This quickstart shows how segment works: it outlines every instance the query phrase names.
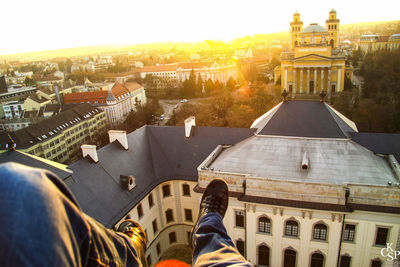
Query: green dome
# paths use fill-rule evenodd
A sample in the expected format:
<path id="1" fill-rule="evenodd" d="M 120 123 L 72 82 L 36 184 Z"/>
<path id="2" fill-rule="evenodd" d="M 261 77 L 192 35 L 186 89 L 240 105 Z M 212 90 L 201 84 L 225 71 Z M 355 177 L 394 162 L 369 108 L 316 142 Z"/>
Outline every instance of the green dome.
<path id="1" fill-rule="evenodd" d="M 333 9 L 329 12 L 332 13 L 336 13 L 336 11 L 337 10 Z"/>
<path id="2" fill-rule="evenodd" d="M 305 28 L 304 28 L 302 32 L 327 32 L 326 28 L 325 28 L 321 26 L 316 23 L 311 23 L 310 25 Z"/>
<path id="3" fill-rule="evenodd" d="M 294 16 L 299 16 L 300 15 L 299 12 L 296 11 L 294 14 Z"/>

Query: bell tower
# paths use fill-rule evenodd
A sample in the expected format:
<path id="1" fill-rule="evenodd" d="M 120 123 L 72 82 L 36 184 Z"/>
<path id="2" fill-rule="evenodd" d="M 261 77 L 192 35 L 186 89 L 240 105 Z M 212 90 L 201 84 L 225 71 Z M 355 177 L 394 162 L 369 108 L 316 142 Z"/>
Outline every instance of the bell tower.
<path id="1" fill-rule="evenodd" d="M 332 48 L 337 48 L 339 43 L 339 25 L 340 21 L 341 20 L 337 19 L 337 14 L 335 10 L 333 8 L 329 13 L 329 17 L 326 21 L 326 27 L 328 31 L 329 35 L 327 39 L 328 44 L 332 46 Z"/>
<path id="2" fill-rule="evenodd" d="M 293 20 L 290 24 L 291 40 L 291 48 L 294 48 L 300 44 L 300 33 L 303 29 L 303 23 L 300 19 L 300 14 L 296 11 L 293 16 Z"/>

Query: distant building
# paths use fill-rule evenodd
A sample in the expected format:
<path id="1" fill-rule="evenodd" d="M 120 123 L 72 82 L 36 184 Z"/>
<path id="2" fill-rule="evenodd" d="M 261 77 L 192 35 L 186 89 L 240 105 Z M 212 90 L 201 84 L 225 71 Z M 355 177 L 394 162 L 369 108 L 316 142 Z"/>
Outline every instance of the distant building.
<path id="1" fill-rule="evenodd" d="M 374 34 L 365 34 L 360 37 L 359 44 L 360 49 L 365 53 L 369 53 L 374 52 L 378 50 L 394 50 L 399 48 L 400 46 L 400 34 L 394 34 L 390 36 L 381 36 Z"/>
<path id="2" fill-rule="evenodd" d="M 5 93 L 7 93 L 8 92 L 7 87 L 7 85 L 6 80 L 4 75 L 2 76 L 0 76 L 0 94 Z"/>
<path id="3" fill-rule="evenodd" d="M 17 149 L 30 154 L 62 163 L 78 158 L 79 154 L 80 145 L 86 142 L 95 142 L 95 137 L 106 131 L 106 113 L 88 104 L 81 104 L 70 108 L 59 114 L 17 131 L 10 133 L 11 138 L 15 141 Z M 6 146 L 9 141 L 8 133 L 0 133 L 0 152 L 7 150 Z"/>
<path id="4" fill-rule="evenodd" d="M 107 91 L 97 91 L 73 93 L 64 95 L 64 104 L 89 103 L 98 108 L 105 111 L 107 115 L 107 122 L 112 125 L 122 122 L 131 111 L 136 109 L 136 105 L 145 105 L 147 100 L 145 91 L 143 86 L 137 83 L 123 83 L 125 84 L 115 83 L 117 84 L 110 85 Z"/>
<path id="5" fill-rule="evenodd" d="M 286 51 L 281 54 L 281 66 L 275 69 L 275 77 L 281 80 L 281 89 L 289 93 L 293 99 L 295 96 L 318 94 L 323 91 L 330 97 L 334 93 L 343 91 L 344 87 L 345 72 L 348 70 L 345 64 L 346 57 L 344 51 L 338 47 L 339 43 L 339 21 L 335 10 L 329 11 L 329 17 L 326 21 L 326 27 L 313 23 L 304 28 L 298 12 L 293 15 L 293 20 L 290 24 L 291 42 L 290 50 Z"/>
<path id="6" fill-rule="evenodd" d="M 179 84 L 183 82 L 190 77 L 190 73 L 193 71 L 196 77 L 201 77 L 202 81 L 204 82 L 210 79 L 214 82 L 218 81 L 225 85 L 228 82 L 229 78 L 233 78 L 234 80 L 238 80 L 237 64 L 233 63 L 228 65 L 221 65 L 215 62 L 214 63 L 208 62 L 195 62 L 191 63 L 190 62 L 186 63 L 179 63 L 176 70 L 176 74 L 177 80 Z"/>

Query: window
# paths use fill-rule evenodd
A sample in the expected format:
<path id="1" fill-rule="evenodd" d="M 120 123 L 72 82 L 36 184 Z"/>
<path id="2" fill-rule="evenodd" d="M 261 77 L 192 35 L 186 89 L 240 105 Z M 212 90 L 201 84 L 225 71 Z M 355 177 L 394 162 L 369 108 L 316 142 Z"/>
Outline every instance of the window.
<path id="1" fill-rule="evenodd" d="M 152 264 L 151 258 L 151 254 L 149 254 L 146 259 L 147 261 L 148 266 L 151 266 Z"/>
<path id="2" fill-rule="evenodd" d="M 382 266 L 382 262 L 378 259 L 374 260 L 372 260 L 371 265 L 371 267 L 381 267 Z"/>
<path id="3" fill-rule="evenodd" d="M 346 224 L 345 227 L 343 234 L 343 241 L 348 241 L 352 242 L 354 241 L 355 229 L 355 225 L 350 224 Z"/>
<path id="4" fill-rule="evenodd" d="M 190 196 L 190 186 L 187 184 L 183 184 L 182 187 L 183 195 L 186 196 Z"/>
<path id="5" fill-rule="evenodd" d="M 320 254 L 322 253 L 316 252 L 312 254 L 311 259 L 311 267 L 323 267 L 324 265 L 324 255 Z"/>
<path id="6" fill-rule="evenodd" d="M 138 215 L 139 219 L 143 217 L 143 211 L 142 206 L 140 203 L 137 208 Z"/>
<path id="7" fill-rule="evenodd" d="M 375 245 L 381 245 L 385 246 L 386 244 L 388 234 L 389 230 L 388 228 L 378 227 L 377 230 L 376 234 Z"/>
<path id="8" fill-rule="evenodd" d="M 262 233 L 270 233 L 271 231 L 271 226 L 270 219 L 269 219 L 266 217 L 260 217 L 258 223 L 258 231 Z"/>
<path id="9" fill-rule="evenodd" d="M 314 226 L 313 235 L 313 239 L 316 240 L 326 240 L 327 238 L 327 226 L 323 224 L 317 224 Z"/>
<path id="10" fill-rule="evenodd" d="M 172 209 L 168 209 L 165 213 L 166 215 L 166 219 L 167 223 L 172 222 L 174 220 L 173 217 L 173 213 Z"/>
<path id="11" fill-rule="evenodd" d="M 269 261 L 269 249 L 268 247 L 264 245 L 260 245 L 258 248 L 258 265 L 265 266 L 270 266 Z"/>
<path id="12" fill-rule="evenodd" d="M 170 186 L 169 184 L 167 185 L 162 186 L 163 197 L 171 196 L 170 190 Z"/>
<path id="13" fill-rule="evenodd" d="M 169 232 L 169 243 L 171 244 L 176 242 L 176 233 L 175 232 L 171 232 L 170 234 Z"/>
<path id="14" fill-rule="evenodd" d="M 160 243 L 157 243 L 156 247 L 157 255 L 158 257 L 160 255 L 161 251 Z"/>
<path id="15" fill-rule="evenodd" d="M 298 235 L 298 224 L 297 222 L 293 220 L 290 220 L 286 222 L 285 229 L 285 236 L 290 236 L 297 237 Z"/>
<path id="16" fill-rule="evenodd" d="M 342 255 L 344 256 L 341 256 L 340 261 L 340 267 L 350 267 L 351 259 L 351 257 L 346 255 Z"/>
<path id="17" fill-rule="evenodd" d="M 235 226 L 238 227 L 244 227 L 244 211 L 235 211 Z"/>
<path id="18" fill-rule="evenodd" d="M 184 209 L 185 216 L 185 220 L 188 221 L 193 221 L 192 216 L 192 210 L 190 209 Z"/>
<path id="19" fill-rule="evenodd" d="M 151 208 L 154 204 L 153 197 L 151 193 L 150 193 L 148 197 L 149 208 Z"/>
<path id="20" fill-rule="evenodd" d="M 241 253 L 245 258 L 245 242 L 242 240 L 236 240 L 236 246 L 240 254 Z"/>
<path id="21" fill-rule="evenodd" d="M 187 233 L 187 241 L 190 246 L 192 243 L 191 232 L 189 231 L 185 232 Z"/>
<path id="22" fill-rule="evenodd" d="M 291 249 L 286 249 L 284 253 L 284 267 L 295 267 L 296 265 L 296 251 L 295 251 Z"/>
<path id="23" fill-rule="evenodd" d="M 157 220 L 156 219 L 152 221 L 152 224 L 154 236 L 158 231 Z"/>

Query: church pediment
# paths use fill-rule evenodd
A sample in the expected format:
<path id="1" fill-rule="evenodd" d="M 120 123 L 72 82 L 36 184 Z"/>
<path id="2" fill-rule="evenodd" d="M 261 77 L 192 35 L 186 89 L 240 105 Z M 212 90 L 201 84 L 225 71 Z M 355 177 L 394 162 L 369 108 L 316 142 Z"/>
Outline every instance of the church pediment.
<path id="1" fill-rule="evenodd" d="M 331 62 L 331 59 L 332 58 L 319 55 L 314 54 L 311 54 L 307 55 L 295 58 L 294 61 L 322 61 Z"/>

